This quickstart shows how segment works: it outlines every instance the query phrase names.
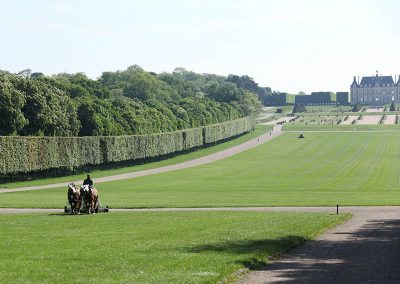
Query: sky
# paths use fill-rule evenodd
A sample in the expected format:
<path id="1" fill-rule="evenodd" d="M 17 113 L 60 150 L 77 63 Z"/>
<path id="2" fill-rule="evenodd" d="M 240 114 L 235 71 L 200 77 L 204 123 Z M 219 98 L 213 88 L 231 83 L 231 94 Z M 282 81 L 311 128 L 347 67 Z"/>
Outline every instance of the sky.
<path id="1" fill-rule="evenodd" d="M 262 86 L 268 86 L 275 90 L 293 93 L 319 91 L 348 91 L 354 76 L 370 76 L 378 70 L 381 75 L 400 75 L 400 1 L 338 0 L 180 0 L 0 0 L 0 69 L 15 72 L 28 68 L 35 72 L 42 72 L 48 75 L 64 72 L 72 73 L 83 72 L 93 79 L 98 78 L 105 71 L 123 70 L 135 64 L 155 73 L 172 72 L 177 66 L 199 73 L 248 75 Z"/>

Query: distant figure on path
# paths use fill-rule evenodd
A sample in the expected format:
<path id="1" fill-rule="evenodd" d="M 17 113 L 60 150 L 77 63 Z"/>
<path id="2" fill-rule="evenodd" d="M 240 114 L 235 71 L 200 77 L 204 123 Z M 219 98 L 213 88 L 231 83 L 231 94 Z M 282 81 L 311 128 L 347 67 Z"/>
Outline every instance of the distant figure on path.
<path id="1" fill-rule="evenodd" d="M 91 179 L 89 174 L 88 174 L 86 179 L 83 181 L 83 185 L 88 185 L 91 189 L 93 186 L 93 181 Z"/>

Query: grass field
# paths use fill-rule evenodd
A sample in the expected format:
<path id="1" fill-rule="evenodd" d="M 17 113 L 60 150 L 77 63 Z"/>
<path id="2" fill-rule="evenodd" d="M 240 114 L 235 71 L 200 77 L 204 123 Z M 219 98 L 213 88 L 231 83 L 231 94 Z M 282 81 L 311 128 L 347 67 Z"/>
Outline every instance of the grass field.
<path id="1" fill-rule="evenodd" d="M 160 213 L 119 213 L 99 214 L 95 216 L 43 215 L 38 214 L 0 215 L 0 252 L 0 283 L 214 283 L 223 279 L 232 280 L 236 279 L 232 273 L 242 268 L 251 268 L 263 266 L 271 256 L 314 237 L 326 229 L 348 218 L 348 215 L 333 215 L 318 213 L 278 213 L 256 212 L 164 212 Z"/>
<path id="2" fill-rule="evenodd" d="M 270 130 L 273 126 L 265 125 L 257 125 L 256 130 L 235 139 L 213 146 L 185 154 L 181 154 L 171 158 L 154 162 L 134 166 L 108 170 L 97 170 L 90 173 L 97 178 L 101 177 L 126 173 L 139 171 L 148 169 L 161 167 L 183 162 L 198 158 L 221 151 L 248 141 Z M 30 181 L 16 182 L 4 184 L 0 184 L 0 188 L 14 188 L 26 186 L 44 185 L 63 182 L 67 183 L 72 181 L 87 178 L 83 173 L 78 175 L 72 175 L 64 177 L 42 179 Z"/>
<path id="3" fill-rule="evenodd" d="M 400 132 L 352 132 L 338 133 L 334 132 L 314 133 L 307 133 L 305 139 L 297 139 L 298 133 L 286 133 L 268 143 L 226 159 L 214 163 L 178 171 L 160 174 L 134 179 L 97 184 L 102 202 L 111 207 L 205 207 L 228 206 L 294 206 L 298 205 L 313 206 L 355 205 L 400 205 L 400 165 L 399 161 L 400 151 Z M 40 207 L 61 208 L 66 200 L 66 188 L 1 194 L 0 207 Z"/>
<path id="4" fill-rule="evenodd" d="M 341 106 L 330 105 L 326 106 L 306 106 L 307 113 L 334 113 L 351 112 L 352 110 L 352 106 Z"/>
<path id="5" fill-rule="evenodd" d="M 284 113 L 288 113 L 292 111 L 293 107 L 294 106 L 289 105 L 287 106 L 279 106 L 269 107 L 269 108 L 262 111 L 264 113 L 276 113 L 276 111 L 278 108 L 283 110 L 281 111 Z"/>
<path id="6" fill-rule="evenodd" d="M 283 131 L 349 131 L 353 132 L 362 131 L 374 131 L 379 133 L 379 131 L 386 132 L 400 132 L 400 124 L 388 125 L 383 124 L 369 125 L 352 124 L 348 125 L 335 124 L 331 125 L 327 124 L 320 124 L 322 125 L 308 123 L 310 124 L 299 123 L 295 122 L 297 123 L 292 123 L 284 124 Z M 370 135 L 375 135 L 374 133 Z"/>

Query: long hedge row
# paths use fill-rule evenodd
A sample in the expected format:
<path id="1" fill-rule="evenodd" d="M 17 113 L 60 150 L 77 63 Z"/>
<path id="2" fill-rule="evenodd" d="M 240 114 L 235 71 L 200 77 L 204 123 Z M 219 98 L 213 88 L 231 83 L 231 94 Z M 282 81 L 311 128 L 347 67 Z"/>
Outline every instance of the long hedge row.
<path id="1" fill-rule="evenodd" d="M 244 118 L 203 127 L 173 132 L 145 135 L 121 136 L 75 137 L 34 137 L 0 136 L 0 175 L 4 175 L 62 168 L 74 169 L 86 165 L 97 165 L 108 163 L 149 158 L 186 150 L 222 140 L 253 130 L 255 126 L 254 120 L 251 116 Z"/>

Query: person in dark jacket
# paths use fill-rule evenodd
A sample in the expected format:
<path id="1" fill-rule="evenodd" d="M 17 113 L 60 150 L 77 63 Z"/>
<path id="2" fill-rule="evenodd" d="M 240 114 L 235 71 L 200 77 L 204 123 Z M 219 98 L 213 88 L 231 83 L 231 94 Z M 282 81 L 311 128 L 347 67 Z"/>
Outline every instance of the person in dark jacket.
<path id="1" fill-rule="evenodd" d="M 83 185 L 89 185 L 89 188 L 92 188 L 93 186 L 93 181 L 91 179 L 89 174 L 88 174 L 86 179 L 83 181 Z"/>

